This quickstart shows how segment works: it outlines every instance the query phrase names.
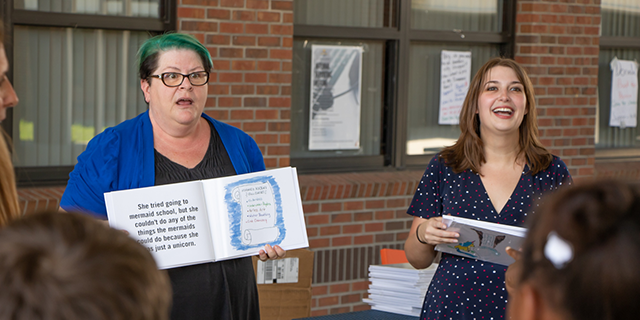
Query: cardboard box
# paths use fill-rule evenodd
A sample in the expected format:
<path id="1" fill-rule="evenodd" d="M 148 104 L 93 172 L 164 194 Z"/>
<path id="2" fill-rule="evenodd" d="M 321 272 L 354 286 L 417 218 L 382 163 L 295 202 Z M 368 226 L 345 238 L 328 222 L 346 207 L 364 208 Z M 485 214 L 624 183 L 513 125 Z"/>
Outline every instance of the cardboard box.
<path id="1" fill-rule="evenodd" d="M 257 284 L 258 289 L 261 320 L 288 320 L 300 318 L 309 317 L 311 310 L 311 288 L 313 268 L 314 253 L 307 249 L 288 250 L 285 259 L 298 258 L 298 281 L 290 283 L 279 283 Z M 257 268 L 258 258 L 254 255 L 253 260 L 254 272 L 256 272 L 256 279 L 258 279 Z"/>

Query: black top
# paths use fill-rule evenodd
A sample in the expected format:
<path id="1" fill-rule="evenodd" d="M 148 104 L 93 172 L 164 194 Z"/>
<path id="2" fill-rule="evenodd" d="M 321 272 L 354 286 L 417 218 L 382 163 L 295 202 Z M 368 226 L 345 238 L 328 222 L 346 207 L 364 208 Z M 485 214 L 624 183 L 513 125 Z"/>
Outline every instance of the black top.
<path id="1" fill-rule="evenodd" d="M 171 320 L 194 319 L 229 319 L 238 320 L 259 319 L 259 311 L 257 287 L 251 257 L 242 258 L 168 269 L 173 291 L 173 302 L 171 314 Z M 236 173 L 228 154 L 215 128 L 209 123 L 211 131 L 211 136 L 208 149 L 202 161 L 191 170 L 170 160 L 155 150 L 155 185 L 159 185 L 226 176 L 235 175 Z"/>

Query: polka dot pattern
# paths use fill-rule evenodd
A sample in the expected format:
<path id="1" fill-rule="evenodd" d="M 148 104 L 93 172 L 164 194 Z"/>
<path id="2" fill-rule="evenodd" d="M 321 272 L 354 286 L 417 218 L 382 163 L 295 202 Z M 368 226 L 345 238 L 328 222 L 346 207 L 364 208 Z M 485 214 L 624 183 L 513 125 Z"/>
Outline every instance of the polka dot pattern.
<path id="1" fill-rule="evenodd" d="M 517 186 L 501 212 L 496 212 L 483 185 L 479 175 L 469 170 L 457 174 L 435 155 L 429 164 L 419 184 L 411 204 L 407 211 L 410 215 L 427 218 L 450 214 L 450 215 L 490 222 L 520 226 L 524 224 L 527 215 L 535 213 L 535 209 L 541 204 L 540 200 L 543 194 L 564 185 L 570 185 L 572 180 L 566 165 L 555 156 L 548 168 L 532 176 L 526 164 Z M 426 294 L 422 312 L 421 319 L 504 319 L 508 295 L 504 285 L 505 266 L 443 253 L 442 259 Z"/>

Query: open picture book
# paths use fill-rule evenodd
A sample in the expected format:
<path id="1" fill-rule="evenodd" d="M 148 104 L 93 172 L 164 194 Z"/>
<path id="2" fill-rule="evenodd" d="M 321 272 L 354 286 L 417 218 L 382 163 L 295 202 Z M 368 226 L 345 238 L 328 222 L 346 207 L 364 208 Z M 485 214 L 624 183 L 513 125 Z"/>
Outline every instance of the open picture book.
<path id="1" fill-rule="evenodd" d="M 288 167 L 239 175 L 104 193 L 110 227 L 126 230 L 130 236 L 148 249 L 154 257 L 160 269 L 170 268 L 255 255 L 267 244 L 278 245 L 286 250 L 308 247 L 308 243 L 297 176 L 295 168 Z"/>
<path id="2" fill-rule="evenodd" d="M 487 222 L 445 215 L 442 222 L 448 226 L 447 231 L 453 231 L 459 233 L 458 243 L 437 244 L 435 250 L 465 257 L 472 258 L 502 265 L 509 265 L 515 261 L 505 251 L 506 247 L 510 247 L 519 250 L 526 234 L 526 228 Z"/>

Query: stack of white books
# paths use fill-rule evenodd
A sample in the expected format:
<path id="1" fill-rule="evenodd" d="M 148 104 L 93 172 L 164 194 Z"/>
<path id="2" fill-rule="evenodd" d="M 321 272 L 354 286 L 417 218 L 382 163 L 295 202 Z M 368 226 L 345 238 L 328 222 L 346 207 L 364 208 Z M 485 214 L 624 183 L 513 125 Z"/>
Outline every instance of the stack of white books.
<path id="1" fill-rule="evenodd" d="M 369 265 L 369 274 L 370 284 L 368 292 L 369 294 L 368 298 L 363 299 L 363 302 L 368 303 L 372 309 L 382 311 L 411 316 L 419 316 L 422 308 L 425 295 L 438 265 L 434 263 L 428 268 L 420 270 L 414 268 L 408 263 L 401 264 L 375 265 Z"/>

